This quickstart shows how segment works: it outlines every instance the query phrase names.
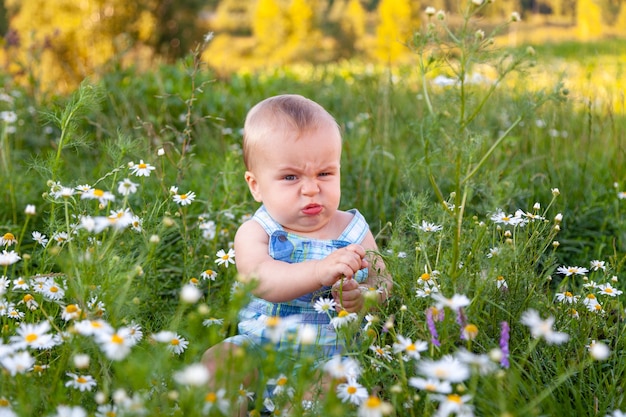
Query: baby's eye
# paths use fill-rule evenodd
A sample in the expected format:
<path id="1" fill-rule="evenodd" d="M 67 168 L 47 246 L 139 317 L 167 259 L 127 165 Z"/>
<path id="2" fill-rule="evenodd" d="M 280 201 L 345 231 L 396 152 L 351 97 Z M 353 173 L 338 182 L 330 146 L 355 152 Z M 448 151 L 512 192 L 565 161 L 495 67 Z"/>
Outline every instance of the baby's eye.
<path id="1" fill-rule="evenodd" d="M 331 173 L 329 172 L 323 172 L 319 174 L 318 175 L 322 177 L 331 175 Z"/>
<path id="2" fill-rule="evenodd" d="M 296 176 L 294 175 L 285 175 L 283 180 L 292 181 L 296 179 Z"/>

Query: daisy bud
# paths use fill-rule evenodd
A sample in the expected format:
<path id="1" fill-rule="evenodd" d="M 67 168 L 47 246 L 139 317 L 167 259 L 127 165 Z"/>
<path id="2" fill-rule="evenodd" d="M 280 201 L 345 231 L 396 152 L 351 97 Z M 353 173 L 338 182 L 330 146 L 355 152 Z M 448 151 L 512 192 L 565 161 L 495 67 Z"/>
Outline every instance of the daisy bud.
<path id="1" fill-rule="evenodd" d="M 591 355 L 594 359 L 599 361 L 604 360 L 608 358 L 610 354 L 610 350 L 607 345 L 601 342 L 597 342 L 593 341 L 589 347 L 589 351 Z"/>
<path id="2" fill-rule="evenodd" d="M 485 35 L 484 31 L 479 29 L 475 32 L 475 36 L 476 40 L 480 40 L 479 41 L 484 39 Z"/>
<path id="3" fill-rule="evenodd" d="M 536 55 L 536 51 L 535 50 L 532 46 L 528 46 L 526 49 L 526 51 L 527 55 L 531 56 L 535 56 Z"/>
<path id="4" fill-rule="evenodd" d="M 106 394 L 101 391 L 100 391 L 96 393 L 94 398 L 97 404 L 103 404 L 107 401 L 107 397 Z"/>
<path id="5" fill-rule="evenodd" d="M 554 230 L 558 232 L 559 230 L 560 232 L 560 227 L 558 224 L 554 226 Z"/>
<path id="6" fill-rule="evenodd" d="M 408 309 L 409 308 L 405 305 L 402 305 L 400 308 L 401 311 L 407 311 Z"/>
<path id="7" fill-rule="evenodd" d="M 489 358 L 494 362 L 498 363 L 502 360 L 503 356 L 503 353 L 501 349 L 497 348 L 494 348 L 490 350 L 489 354 Z"/>
<path id="8" fill-rule="evenodd" d="M 180 295 L 181 301 L 189 304 L 193 304 L 197 302 L 202 296 L 202 292 L 195 286 L 191 284 L 187 284 L 183 286 Z"/>
<path id="9" fill-rule="evenodd" d="M 614 274 L 611 278 L 611 281 L 614 282 L 618 282 L 618 277 L 615 275 Z"/>
<path id="10" fill-rule="evenodd" d="M 36 213 L 36 209 L 35 205 L 29 204 L 28 204 L 25 209 L 25 214 L 28 215 L 34 216 Z"/>
<path id="11" fill-rule="evenodd" d="M 562 213 L 558 213 L 555 217 L 554 220 L 556 223 L 560 223 L 562 221 L 563 217 Z"/>
<path id="12" fill-rule="evenodd" d="M 511 22 L 517 22 L 521 21 L 521 17 L 519 13 L 517 12 L 512 12 L 510 18 Z"/>
<path id="13" fill-rule="evenodd" d="M 134 166 L 134 162 L 133 161 L 129 161 L 127 165 L 130 169 L 131 168 Z"/>
<path id="14" fill-rule="evenodd" d="M 436 15 L 436 18 L 441 21 L 445 19 L 445 12 L 443 10 L 439 10 Z"/>
<path id="15" fill-rule="evenodd" d="M 556 197 L 556 196 L 560 195 L 560 190 L 557 188 L 553 188 L 551 189 L 552 195 Z"/>
<path id="16" fill-rule="evenodd" d="M 472 3 L 477 6 L 478 6 L 482 5 L 484 0 L 472 0 Z"/>
<path id="17" fill-rule="evenodd" d="M 157 235 L 152 235 L 149 240 L 150 243 L 154 244 L 158 244 L 160 241 L 160 237 Z"/>
<path id="18" fill-rule="evenodd" d="M 164 226 L 169 227 L 173 226 L 175 223 L 175 221 L 170 217 L 165 217 L 164 216 L 163 221 Z"/>
<path id="19" fill-rule="evenodd" d="M 539 202 L 537 202 L 533 205 L 533 209 L 537 211 L 540 210 L 541 206 Z"/>
<path id="20" fill-rule="evenodd" d="M 552 244 L 553 247 L 556 248 L 560 245 L 560 242 L 558 241 L 553 241 Z"/>
<path id="21" fill-rule="evenodd" d="M 86 354 L 77 354 L 73 356 L 74 366 L 79 369 L 84 369 L 89 367 L 90 361 L 90 356 Z"/>
<path id="22" fill-rule="evenodd" d="M 510 238 L 512 235 L 512 234 L 510 230 L 506 230 L 504 234 L 504 235 L 506 238 Z"/>
<path id="23" fill-rule="evenodd" d="M 430 17 L 434 15 L 435 15 L 436 11 L 437 10 L 433 7 L 427 7 L 425 10 L 425 14 Z"/>
<path id="24" fill-rule="evenodd" d="M 159 148 L 157 152 L 157 155 L 160 156 L 161 156 L 165 155 L 165 152 L 163 148 Z"/>
<path id="25" fill-rule="evenodd" d="M 613 187 L 617 189 L 618 187 L 619 189 L 619 185 L 618 182 L 614 182 L 613 185 Z"/>

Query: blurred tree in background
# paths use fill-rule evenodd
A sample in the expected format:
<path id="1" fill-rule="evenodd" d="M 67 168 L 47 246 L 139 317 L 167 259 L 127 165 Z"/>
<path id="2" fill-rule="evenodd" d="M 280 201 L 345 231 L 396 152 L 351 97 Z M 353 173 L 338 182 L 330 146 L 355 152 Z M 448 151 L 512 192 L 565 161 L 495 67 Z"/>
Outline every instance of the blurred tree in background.
<path id="1" fill-rule="evenodd" d="M 117 65 L 145 68 L 160 62 L 171 62 L 187 54 L 202 42 L 203 35 L 210 31 L 216 34 L 202 57 L 213 70 L 224 75 L 239 69 L 285 64 L 304 60 L 318 63 L 350 58 L 394 64 L 411 54 L 404 45 L 418 28 L 425 8 L 429 6 L 445 11 L 451 26 L 461 4 L 455 0 L 432 0 L 428 2 L 411 0 L 137 0 L 0 0 L 0 29 L 3 35 L 0 64 L 11 79 L 29 86 L 34 93 L 51 91 L 62 92 L 71 90 L 86 77 L 95 77 Z M 584 40 L 595 39 L 601 36 L 624 36 L 626 32 L 626 0 L 512 0 L 496 1 L 493 7 L 486 8 L 480 24 L 489 25 L 507 18 L 514 12 L 519 12 L 527 23 L 526 35 L 538 33 L 536 22 L 543 24 L 542 30 L 547 33 L 556 27 L 569 29 L 570 36 Z M 524 38 L 516 32 L 509 39 L 510 44 Z"/>

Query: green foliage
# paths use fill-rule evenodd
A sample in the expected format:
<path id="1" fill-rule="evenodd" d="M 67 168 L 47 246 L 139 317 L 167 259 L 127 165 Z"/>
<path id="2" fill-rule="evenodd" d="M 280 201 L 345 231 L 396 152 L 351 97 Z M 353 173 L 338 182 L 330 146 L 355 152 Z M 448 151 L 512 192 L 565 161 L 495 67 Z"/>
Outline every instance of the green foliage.
<path id="1" fill-rule="evenodd" d="M 348 326 L 339 330 L 353 348 L 350 356 L 362 368 L 358 381 L 374 398 L 366 404 L 390 407 L 396 416 L 434 415 L 447 400 L 472 406 L 473 415 L 603 415 L 624 407 L 624 294 L 626 224 L 624 220 L 624 116 L 606 103 L 581 106 L 580 91 L 565 91 L 558 82 L 542 89 L 529 88 L 533 76 L 551 66 L 542 53 L 494 48 L 493 33 L 479 33 L 472 19 L 489 7 L 470 4 L 460 31 L 432 15 L 412 46 L 420 66 L 396 71 L 357 64 L 291 67 L 218 79 L 199 62 L 200 48 L 183 60 L 145 72 L 119 67 L 98 81 L 84 82 L 73 94 L 49 102 L 9 86 L 0 99 L 3 201 L 0 211 L 1 249 L 20 255 L 19 262 L 1 265 L 7 285 L 0 284 L 0 394 L 0 407 L 22 415 L 59 415 L 57 405 L 81 406 L 91 415 L 108 412 L 157 415 L 222 415 L 216 408 L 220 391 L 179 382 L 178 373 L 199 362 L 203 351 L 235 332 L 238 311 L 255 283 L 238 282 L 234 267 L 215 264 L 217 250 L 228 249 L 238 224 L 255 209 L 243 179 L 240 131 L 247 109 L 264 97 L 286 92 L 300 93 L 319 102 L 338 118 L 344 138 L 342 208 L 357 207 L 368 219 L 395 284 L 390 302 L 367 310 L 367 331 Z M 259 361 L 243 350 L 223 359 L 239 377 L 253 369 L 260 370 L 260 384 L 244 388 L 257 394 L 250 407 L 261 410 L 265 383 L 284 374 L 296 398 L 274 397 L 277 409 L 293 404 L 295 415 L 307 415 L 300 402 L 320 373 L 306 358 L 291 361 L 267 345 Z M 14 354 L 5 350 L 22 325 L 49 322 L 64 342 L 46 349 L 26 348 L 36 367 L 15 372 L 3 361 Z M 124 333 L 140 326 L 144 336 L 119 358 L 111 359 L 103 341 L 79 330 L 79 321 L 99 318 Z M 416 387 L 422 364 L 441 361 L 447 354 L 457 359 L 454 370 L 469 369 L 468 377 L 454 382 L 444 397 Z M 322 416 L 357 415 L 357 406 L 341 401 L 335 390 L 340 380 L 318 398 Z M 225 387 L 224 396 L 232 406 L 241 394 L 239 384 L 221 372 L 214 376 Z M 92 376 L 98 386 L 85 392 L 71 387 L 69 373 Z M 190 283 L 202 292 L 197 302 L 180 296 Z M 610 349 L 608 359 L 588 353 L 595 342 Z M 137 191 L 126 195 L 117 189 L 125 178 L 137 184 Z M 135 175 L 142 161 L 156 168 L 147 176 Z M 532 308 L 540 317 L 534 325 L 520 322 Z M 503 322 L 509 324 L 508 353 L 504 350 Z M 50 240 L 42 245 L 32 238 L 35 230 Z M 555 344 L 556 331 L 568 334 L 568 340 Z M 185 206 L 173 199 L 190 198 L 192 191 L 196 198 Z"/>

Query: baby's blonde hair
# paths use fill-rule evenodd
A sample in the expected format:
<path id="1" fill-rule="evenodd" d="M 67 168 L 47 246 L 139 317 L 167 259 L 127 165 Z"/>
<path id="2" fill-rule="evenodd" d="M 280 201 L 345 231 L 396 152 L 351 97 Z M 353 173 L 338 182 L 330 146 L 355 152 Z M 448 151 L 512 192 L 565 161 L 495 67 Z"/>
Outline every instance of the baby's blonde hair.
<path id="1" fill-rule="evenodd" d="M 280 134 L 284 135 L 292 134 L 296 139 L 301 133 L 330 125 L 336 128 L 338 136 L 340 137 L 339 127 L 334 117 L 319 104 L 303 96 L 292 94 L 285 94 L 267 98 L 255 105 L 248 113 L 244 124 L 243 147 L 243 157 L 246 168 L 250 171 L 254 146 L 275 135 Z"/>

